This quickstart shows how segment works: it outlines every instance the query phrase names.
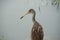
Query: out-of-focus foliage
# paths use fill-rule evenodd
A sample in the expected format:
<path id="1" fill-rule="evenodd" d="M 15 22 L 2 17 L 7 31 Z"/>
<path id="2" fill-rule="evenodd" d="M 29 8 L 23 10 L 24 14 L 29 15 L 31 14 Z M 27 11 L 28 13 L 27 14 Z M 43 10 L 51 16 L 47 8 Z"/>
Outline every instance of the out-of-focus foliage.
<path id="1" fill-rule="evenodd" d="M 4 40 L 4 36 L 0 36 L 0 40 Z"/>
<path id="2" fill-rule="evenodd" d="M 53 6 L 54 5 L 55 5 L 59 3 L 60 5 L 60 0 L 53 0 L 51 1 Z"/>
<path id="3" fill-rule="evenodd" d="M 51 0 L 51 4 L 55 6 L 56 5 L 57 5 L 57 9 L 59 9 L 60 1 L 60 0 Z"/>
<path id="4" fill-rule="evenodd" d="M 58 0 L 56 1 L 60 3 L 60 0 Z"/>

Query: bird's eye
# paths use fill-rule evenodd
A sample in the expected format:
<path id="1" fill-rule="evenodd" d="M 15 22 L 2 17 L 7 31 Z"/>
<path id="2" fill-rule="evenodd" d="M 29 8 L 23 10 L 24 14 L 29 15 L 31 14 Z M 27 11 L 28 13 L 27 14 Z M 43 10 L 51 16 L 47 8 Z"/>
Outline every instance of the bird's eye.
<path id="1" fill-rule="evenodd" d="M 31 10 L 28 11 L 31 12 Z"/>

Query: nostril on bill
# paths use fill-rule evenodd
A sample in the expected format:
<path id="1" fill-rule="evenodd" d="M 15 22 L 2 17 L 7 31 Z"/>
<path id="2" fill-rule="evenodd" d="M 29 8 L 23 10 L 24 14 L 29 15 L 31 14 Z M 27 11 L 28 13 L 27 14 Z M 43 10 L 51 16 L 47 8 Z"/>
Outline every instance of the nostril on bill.
<path id="1" fill-rule="evenodd" d="M 19 19 L 21 19 L 25 16 L 23 16 Z"/>

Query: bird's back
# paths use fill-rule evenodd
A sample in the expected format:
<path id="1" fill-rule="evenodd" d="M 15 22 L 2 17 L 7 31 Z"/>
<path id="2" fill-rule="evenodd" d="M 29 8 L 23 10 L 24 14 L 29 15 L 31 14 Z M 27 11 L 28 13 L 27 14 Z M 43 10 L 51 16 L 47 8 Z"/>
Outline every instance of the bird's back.
<path id="1" fill-rule="evenodd" d="M 37 22 L 35 22 L 32 28 L 31 33 L 31 40 L 43 40 L 43 35 L 44 37 L 43 30 L 43 29 L 41 25 Z"/>

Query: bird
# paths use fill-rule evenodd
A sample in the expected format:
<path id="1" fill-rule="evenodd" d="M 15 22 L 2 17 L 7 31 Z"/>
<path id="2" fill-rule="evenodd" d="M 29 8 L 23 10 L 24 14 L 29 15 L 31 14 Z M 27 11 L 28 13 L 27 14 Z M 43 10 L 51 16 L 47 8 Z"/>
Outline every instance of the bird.
<path id="1" fill-rule="evenodd" d="M 26 14 L 23 16 L 20 17 L 21 20 L 25 15 L 26 15 L 31 14 L 32 14 L 33 27 L 31 29 L 31 40 L 43 40 L 44 38 L 44 33 L 42 25 L 37 22 L 35 18 L 36 14 L 35 10 L 33 9 L 29 9 Z"/>

